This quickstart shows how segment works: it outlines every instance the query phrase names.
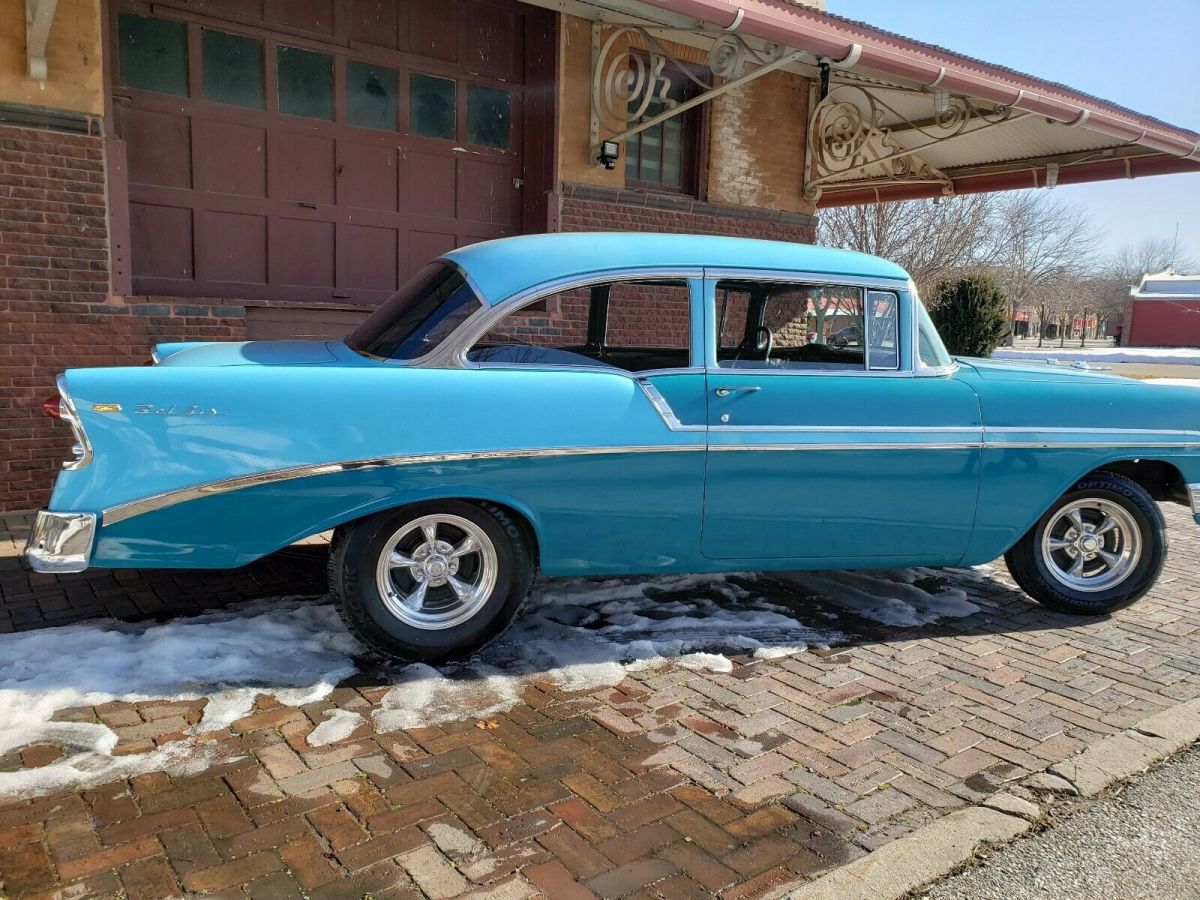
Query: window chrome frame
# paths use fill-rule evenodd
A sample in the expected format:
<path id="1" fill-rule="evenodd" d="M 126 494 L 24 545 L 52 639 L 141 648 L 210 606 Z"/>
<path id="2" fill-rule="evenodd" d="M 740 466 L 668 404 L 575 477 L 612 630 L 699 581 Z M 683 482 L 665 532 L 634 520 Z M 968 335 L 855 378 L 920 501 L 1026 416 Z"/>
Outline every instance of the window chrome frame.
<path id="1" fill-rule="evenodd" d="M 897 339 L 902 342 L 907 330 L 903 323 L 905 317 L 915 324 L 916 318 L 912 306 L 912 282 L 886 278 L 788 270 L 720 268 L 713 267 L 704 269 L 704 300 L 706 316 L 712 310 L 710 318 L 715 320 L 715 293 L 717 283 L 723 279 L 805 285 L 811 287 L 822 285 L 841 285 L 863 289 L 864 364 L 862 368 L 844 369 L 769 368 L 747 369 L 720 366 L 716 358 L 717 340 L 714 324 L 705 341 L 705 372 L 711 374 L 738 374 L 771 377 L 785 376 L 850 377 L 910 377 L 926 374 L 916 372 L 913 367 L 915 348 L 910 346 L 907 361 L 904 346 L 898 347 L 897 367 L 886 369 L 871 369 L 865 295 L 872 290 L 891 293 L 897 297 L 901 324 L 897 331 Z"/>
<path id="2" fill-rule="evenodd" d="M 694 282 L 702 282 L 704 269 L 693 267 L 635 267 L 566 276 L 527 288 L 478 311 L 462 323 L 455 335 L 426 360 L 413 364 L 428 367 L 470 369 L 515 369 L 529 371 L 555 371 L 600 372 L 623 375 L 632 379 L 658 374 L 704 371 L 703 366 L 697 364 L 698 353 L 693 338 L 696 323 L 692 300 Z M 568 290 L 612 282 L 670 279 L 686 282 L 689 293 L 689 363 L 683 367 L 633 372 L 613 366 L 534 364 L 473 362 L 466 357 L 472 346 L 505 317 L 531 304 Z"/>

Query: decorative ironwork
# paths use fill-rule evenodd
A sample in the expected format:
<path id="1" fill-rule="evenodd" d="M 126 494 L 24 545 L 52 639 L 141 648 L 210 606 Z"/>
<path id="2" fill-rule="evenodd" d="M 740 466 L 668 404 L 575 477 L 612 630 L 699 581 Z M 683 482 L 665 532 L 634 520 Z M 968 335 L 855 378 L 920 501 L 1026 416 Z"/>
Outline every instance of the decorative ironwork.
<path id="1" fill-rule="evenodd" d="M 812 200 L 819 199 L 821 188 L 832 183 L 853 180 L 855 184 L 866 185 L 888 182 L 936 183 L 943 185 L 943 193 L 953 194 L 953 184 L 946 174 L 920 159 L 919 152 L 935 145 L 1019 118 L 1008 106 L 986 107 L 960 95 L 943 95 L 935 98 L 932 94 L 884 87 L 867 88 L 856 84 L 842 83 L 831 89 L 828 96 L 815 107 L 809 123 L 808 146 L 810 177 L 806 186 L 806 196 Z M 931 116 L 915 122 L 881 97 L 880 93 L 890 90 L 913 96 L 927 96 L 931 101 Z M 917 140 L 915 145 L 908 139 L 903 145 L 896 137 L 902 134 Z"/>
<path id="2" fill-rule="evenodd" d="M 690 69 L 688 65 L 664 47 L 647 28 L 632 25 L 619 27 L 610 34 L 594 60 L 592 108 L 604 124 L 617 131 L 641 120 L 656 101 L 670 111 L 678 103 L 668 96 L 674 78 L 683 76 L 705 92 L 711 87 Z M 708 52 L 708 68 L 719 78 L 735 78 L 741 75 L 748 61 L 767 66 L 780 60 L 787 51 L 781 44 L 769 43 L 759 50 L 736 34 L 722 34 L 716 37 Z"/>

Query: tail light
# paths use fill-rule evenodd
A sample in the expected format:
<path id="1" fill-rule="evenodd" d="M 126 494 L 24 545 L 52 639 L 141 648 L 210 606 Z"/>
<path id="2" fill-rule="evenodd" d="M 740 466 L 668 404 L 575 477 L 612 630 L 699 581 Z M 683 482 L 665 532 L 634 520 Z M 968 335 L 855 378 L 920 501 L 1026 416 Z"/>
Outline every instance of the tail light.
<path id="1" fill-rule="evenodd" d="M 65 386 L 63 377 L 61 375 L 57 381 L 58 393 L 46 399 L 42 405 L 43 412 L 48 416 L 66 422 L 70 427 L 75 438 L 75 443 L 72 448 L 74 458 L 63 462 L 62 468 L 69 471 L 77 470 L 85 467 L 92 461 L 93 451 L 73 402 Z"/>

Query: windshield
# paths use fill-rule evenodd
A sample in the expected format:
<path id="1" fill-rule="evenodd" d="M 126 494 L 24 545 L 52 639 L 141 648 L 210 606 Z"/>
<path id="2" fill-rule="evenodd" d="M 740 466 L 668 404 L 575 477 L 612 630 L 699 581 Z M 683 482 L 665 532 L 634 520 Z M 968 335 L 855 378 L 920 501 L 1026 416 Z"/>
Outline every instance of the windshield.
<path id="1" fill-rule="evenodd" d="M 389 359 L 411 360 L 426 356 L 439 346 L 472 314 L 481 308 L 482 304 L 459 269 L 445 262 L 436 262 L 427 266 L 386 301 L 365 321 L 348 336 L 346 344 L 358 353 Z"/>

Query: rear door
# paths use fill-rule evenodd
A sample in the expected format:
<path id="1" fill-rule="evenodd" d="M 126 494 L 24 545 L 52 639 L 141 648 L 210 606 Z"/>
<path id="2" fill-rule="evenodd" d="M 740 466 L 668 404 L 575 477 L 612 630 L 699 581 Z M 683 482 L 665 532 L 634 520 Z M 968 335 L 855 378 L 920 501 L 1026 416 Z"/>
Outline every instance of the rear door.
<path id="1" fill-rule="evenodd" d="M 980 412 L 975 392 L 949 375 L 915 376 L 905 336 L 913 332 L 908 293 L 899 286 L 880 291 L 864 284 L 791 282 L 780 276 L 706 278 L 710 328 L 706 380 L 709 439 L 702 541 L 702 555 L 716 560 L 828 559 L 831 564 L 955 563 L 965 551 L 973 525 L 980 470 Z"/>

